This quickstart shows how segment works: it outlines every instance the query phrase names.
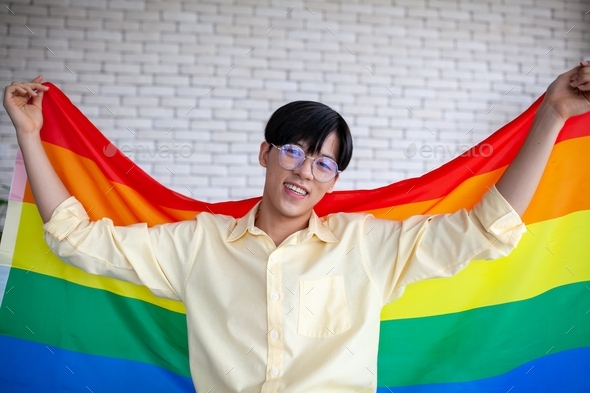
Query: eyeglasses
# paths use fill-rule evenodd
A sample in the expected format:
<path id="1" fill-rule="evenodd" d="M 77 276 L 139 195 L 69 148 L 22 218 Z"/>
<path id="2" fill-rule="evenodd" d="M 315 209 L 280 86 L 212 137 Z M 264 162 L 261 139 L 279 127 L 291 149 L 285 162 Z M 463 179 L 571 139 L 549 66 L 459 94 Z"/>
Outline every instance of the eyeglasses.
<path id="1" fill-rule="evenodd" d="M 312 159 L 312 174 L 317 181 L 324 183 L 330 181 L 339 173 L 338 166 L 336 162 L 330 158 L 326 157 L 320 157 L 314 158 L 307 156 L 301 147 L 293 144 L 288 144 L 278 147 L 273 144 L 270 144 L 279 150 L 279 163 L 285 170 L 293 170 L 302 166 L 306 158 Z"/>

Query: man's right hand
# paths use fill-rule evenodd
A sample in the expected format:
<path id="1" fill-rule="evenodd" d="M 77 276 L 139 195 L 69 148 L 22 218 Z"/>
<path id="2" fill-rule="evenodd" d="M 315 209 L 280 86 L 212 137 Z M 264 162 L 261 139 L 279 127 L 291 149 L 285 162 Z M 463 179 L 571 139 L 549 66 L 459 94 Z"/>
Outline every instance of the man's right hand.
<path id="1" fill-rule="evenodd" d="M 67 190 L 55 171 L 44 149 L 39 133 L 43 124 L 42 105 L 43 92 L 50 88 L 41 84 L 42 74 L 30 82 L 21 83 L 15 82 L 5 88 L 4 102 L 3 104 L 15 127 L 18 141 L 23 158 L 28 180 L 38 209 L 44 223 L 50 220 L 52 213 L 58 205 L 70 196 Z"/>
<path id="2" fill-rule="evenodd" d="M 3 104 L 16 129 L 18 138 L 38 134 L 43 124 L 42 105 L 43 93 L 50 88 L 41 84 L 43 77 L 40 75 L 30 82 L 12 82 L 12 84 L 5 87 L 4 101 Z"/>

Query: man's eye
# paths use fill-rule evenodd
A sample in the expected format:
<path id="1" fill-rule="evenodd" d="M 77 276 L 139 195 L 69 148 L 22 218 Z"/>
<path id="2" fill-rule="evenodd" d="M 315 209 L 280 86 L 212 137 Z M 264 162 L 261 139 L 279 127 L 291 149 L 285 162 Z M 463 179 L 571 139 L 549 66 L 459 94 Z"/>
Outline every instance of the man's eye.
<path id="1" fill-rule="evenodd" d="M 325 160 L 322 160 L 317 162 L 321 170 L 331 172 L 335 170 L 335 164 L 329 161 Z"/>

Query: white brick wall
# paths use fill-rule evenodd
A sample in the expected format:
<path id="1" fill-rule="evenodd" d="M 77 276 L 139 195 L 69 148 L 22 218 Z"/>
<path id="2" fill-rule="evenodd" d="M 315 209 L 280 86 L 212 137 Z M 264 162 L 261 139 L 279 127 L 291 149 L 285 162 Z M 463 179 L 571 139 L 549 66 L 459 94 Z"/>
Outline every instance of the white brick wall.
<path id="1" fill-rule="evenodd" d="M 25 0 L 4 2 L 0 12 L 0 84 L 28 80 L 41 73 L 60 88 L 117 145 L 157 146 L 166 143 L 189 144 L 193 151 L 192 157 L 140 157 L 135 160 L 156 179 L 175 190 L 198 199 L 216 201 L 261 195 L 264 171 L 257 163 L 257 154 L 266 121 L 277 107 L 297 99 L 317 100 L 334 107 L 350 124 L 355 140 L 355 155 L 339 183 L 338 189 L 372 188 L 422 174 L 453 157 L 446 156 L 408 158 L 402 153 L 410 144 L 455 147 L 475 144 L 522 112 L 558 74 L 576 65 L 581 56 L 590 53 L 590 2 L 581 0 L 538 0 L 472 1 L 452 0 L 298 1 L 274 0 L 194 1 Z M 10 183 L 16 149 L 14 131 L 4 110 L 0 115 L 0 184 Z"/>

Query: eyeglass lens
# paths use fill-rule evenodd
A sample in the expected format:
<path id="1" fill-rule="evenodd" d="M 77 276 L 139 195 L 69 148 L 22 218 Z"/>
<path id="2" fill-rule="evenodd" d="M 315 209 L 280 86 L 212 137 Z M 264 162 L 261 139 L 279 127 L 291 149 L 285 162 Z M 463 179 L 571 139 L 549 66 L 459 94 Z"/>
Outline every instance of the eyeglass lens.
<path id="1" fill-rule="evenodd" d="M 302 165 L 306 157 L 305 153 L 299 146 L 287 144 L 280 148 L 279 161 L 282 167 L 288 170 L 293 170 Z M 313 161 L 312 170 L 313 175 L 319 182 L 326 182 L 332 180 L 338 172 L 337 164 L 331 159 L 327 157 L 318 157 Z"/>

